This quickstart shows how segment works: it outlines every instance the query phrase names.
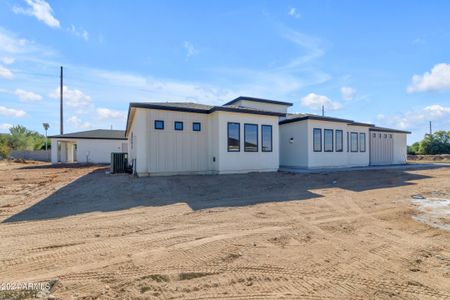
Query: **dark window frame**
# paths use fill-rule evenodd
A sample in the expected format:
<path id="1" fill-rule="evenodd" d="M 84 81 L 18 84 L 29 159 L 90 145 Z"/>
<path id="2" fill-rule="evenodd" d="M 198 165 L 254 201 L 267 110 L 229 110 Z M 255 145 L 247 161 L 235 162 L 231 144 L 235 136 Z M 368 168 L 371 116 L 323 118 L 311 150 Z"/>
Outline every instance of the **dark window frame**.
<path id="1" fill-rule="evenodd" d="M 366 142 L 367 144 L 366 137 L 366 133 L 361 133 L 360 131 L 359 136 L 359 152 L 366 152 Z M 362 140 L 361 137 L 364 137 L 364 143 L 365 144 L 361 144 Z M 360 149 L 362 148 L 361 146 L 363 145 L 364 146 L 364 150 Z"/>
<path id="2" fill-rule="evenodd" d="M 346 133 L 346 138 L 347 152 L 351 151 L 350 150 L 350 146 L 349 142 L 350 144 L 350 138 L 348 130 Z"/>
<path id="3" fill-rule="evenodd" d="M 323 135 L 324 141 L 323 145 L 324 151 L 325 152 L 334 152 L 334 130 L 332 129 L 326 129 L 322 130 L 324 131 Z M 331 132 L 331 150 L 326 150 L 325 146 L 326 148 L 325 137 L 326 137 L 325 132 L 329 132 L 330 130 Z"/>
<path id="4" fill-rule="evenodd" d="M 183 131 L 184 129 L 184 123 L 181 121 L 174 121 L 174 130 L 179 131 Z M 181 125 L 181 128 L 179 129 L 177 129 L 177 125 Z"/>
<path id="5" fill-rule="evenodd" d="M 201 130 L 201 123 L 199 122 L 193 122 L 192 125 L 192 131 L 196 132 L 200 132 Z M 195 125 L 198 125 L 198 131 L 196 128 L 195 130 Z"/>
<path id="6" fill-rule="evenodd" d="M 359 138 L 358 132 L 350 132 L 350 152 L 358 152 L 359 146 L 359 141 L 358 136 Z M 352 149 L 352 145 L 351 141 L 352 135 L 356 136 L 356 150 L 354 150 Z"/>
<path id="7" fill-rule="evenodd" d="M 344 138 L 343 134 L 343 130 L 335 130 L 335 144 L 336 142 L 335 151 L 338 152 L 343 152 L 343 138 Z M 338 151 L 338 144 L 337 139 L 338 141 L 337 137 L 339 131 L 341 135 L 340 151 L 339 149 Z"/>
<path id="8" fill-rule="evenodd" d="M 155 120 L 154 123 L 154 129 L 157 130 L 164 130 L 165 127 L 164 120 Z M 157 127 L 158 122 L 159 123 L 162 124 L 162 127 L 160 128 Z"/>
<path id="9" fill-rule="evenodd" d="M 258 124 L 252 123 L 244 123 L 244 152 L 259 152 L 259 128 Z M 246 144 L 247 132 L 246 127 L 249 126 L 256 126 L 256 150 L 246 150 Z"/>
<path id="10" fill-rule="evenodd" d="M 271 125 L 261 125 L 261 152 L 273 152 L 273 126 Z M 263 129 L 264 127 L 269 128 L 270 128 L 270 150 L 264 150 L 264 140 Z"/>
<path id="11" fill-rule="evenodd" d="M 227 152 L 240 152 L 241 146 L 241 138 L 240 127 L 240 123 L 236 122 L 228 122 L 227 125 Z M 236 150 L 230 150 L 229 135 L 230 137 L 229 133 L 230 125 L 231 125 L 234 124 L 238 125 L 238 149 Z"/>
<path id="12" fill-rule="evenodd" d="M 322 152 L 322 129 L 320 128 L 313 128 L 313 152 Z M 315 132 L 317 129 L 320 133 L 319 141 L 320 143 L 320 150 L 316 150 L 315 143 Z"/>

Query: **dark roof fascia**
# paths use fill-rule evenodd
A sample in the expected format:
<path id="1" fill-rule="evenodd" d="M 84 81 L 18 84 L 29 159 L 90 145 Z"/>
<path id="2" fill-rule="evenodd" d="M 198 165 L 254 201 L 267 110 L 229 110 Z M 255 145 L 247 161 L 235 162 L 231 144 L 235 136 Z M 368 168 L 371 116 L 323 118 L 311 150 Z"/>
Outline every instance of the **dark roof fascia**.
<path id="1" fill-rule="evenodd" d="M 253 114 L 261 115 L 276 116 L 280 117 L 281 116 L 285 116 L 286 114 L 284 113 L 272 112 L 255 110 L 251 109 L 242 109 L 230 107 L 216 106 L 209 110 L 209 112 L 221 111 L 230 112 L 242 113 Z"/>
<path id="2" fill-rule="evenodd" d="M 294 103 L 280 101 L 265 99 L 250 97 L 241 96 L 224 104 L 226 107 L 226 105 L 230 105 L 242 100 L 246 100 L 256 102 L 274 104 L 288 106 L 292 106 L 293 104 Z"/>
<path id="3" fill-rule="evenodd" d="M 373 128 L 369 128 L 369 131 L 384 132 L 400 133 L 411 134 L 411 132 L 409 131 L 400 130 L 388 128 L 375 127 Z"/>
<path id="4" fill-rule="evenodd" d="M 201 113 L 208 114 L 210 109 L 199 109 L 183 107 L 178 107 L 166 105 L 153 104 L 145 103 L 130 103 L 130 107 L 140 108 L 155 109 L 159 110 L 180 111 L 184 112 Z"/>
<path id="5" fill-rule="evenodd" d="M 361 126 L 372 127 L 376 127 L 374 126 L 376 125 L 367 123 L 355 122 L 351 122 L 353 123 L 349 123 L 348 125 L 355 126 Z"/>
<path id="6" fill-rule="evenodd" d="M 83 137 L 67 135 L 55 135 L 53 136 L 48 136 L 48 138 L 59 138 L 76 139 L 90 139 L 107 140 L 127 140 L 127 138 L 125 137 L 121 138 L 117 138 L 99 137 Z"/>
<path id="7" fill-rule="evenodd" d="M 280 125 L 290 123 L 297 122 L 310 119 L 311 120 L 315 120 L 333 122 L 338 122 L 350 124 L 348 123 L 353 123 L 353 121 L 351 120 L 341 119 L 328 117 L 314 116 L 302 116 L 304 117 L 300 117 L 288 119 L 283 120 L 279 122 Z"/>

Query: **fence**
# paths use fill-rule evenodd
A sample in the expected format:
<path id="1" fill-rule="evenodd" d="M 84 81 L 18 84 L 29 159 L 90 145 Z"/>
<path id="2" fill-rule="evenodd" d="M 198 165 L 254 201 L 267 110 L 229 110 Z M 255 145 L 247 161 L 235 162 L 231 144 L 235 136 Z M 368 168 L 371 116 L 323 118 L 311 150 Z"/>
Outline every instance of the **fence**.
<path id="1" fill-rule="evenodd" d="M 20 151 L 14 150 L 10 152 L 10 157 L 15 159 L 19 159 L 32 160 L 50 162 L 51 160 L 51 150 L 47 150 L 27 151 Z"/>

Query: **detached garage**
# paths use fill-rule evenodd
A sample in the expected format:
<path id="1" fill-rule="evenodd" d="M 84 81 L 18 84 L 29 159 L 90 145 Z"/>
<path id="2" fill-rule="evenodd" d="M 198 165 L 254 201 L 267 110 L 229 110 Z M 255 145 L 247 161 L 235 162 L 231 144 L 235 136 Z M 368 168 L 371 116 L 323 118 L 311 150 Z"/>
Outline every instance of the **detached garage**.
<path id="1" fill-rule="evenodd" d="M 370 165 L 382 165 L 401 164 L 405 164 L 407 159 L 407 135 L 411 132 L 379 127 L 372 127 L 369 129 L 370 135 Z"/>

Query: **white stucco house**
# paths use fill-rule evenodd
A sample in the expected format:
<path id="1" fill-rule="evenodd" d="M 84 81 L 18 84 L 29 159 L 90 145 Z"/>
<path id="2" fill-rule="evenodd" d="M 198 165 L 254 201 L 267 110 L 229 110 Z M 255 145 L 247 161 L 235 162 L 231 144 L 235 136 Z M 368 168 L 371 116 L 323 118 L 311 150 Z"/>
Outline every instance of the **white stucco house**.
<path id="1" fill-rule="evenodd" d="M 134 172 L 139 175 L 206 174 L 214 174 L 275 171 L 279 169 L 304 169 L 399 164 L 406 164 L 406 131 L 377 127 L 372 124 L 361 123 L 350 120 L 307 114 L 291 114 L 287 112 L 292 103 L 249 97 L 239 97 L 221 106 L 212 106 L 193 103 L 162 102 L 144 103 L 130 103 L 125 134 L 128 141 L 128 160 L 132 163 Z"/>
<path id="2" fill-rule="evenodd" d="M 75 162 L 90 163 L 111 163 L 111 152 L 127 152 L 127 145 L 128 143 L 123 130 L 108 130 L 99 129 L 87 131 L 78 132 L 49 136 L 51 143 L 51 163 L 71 163 Z"/>

